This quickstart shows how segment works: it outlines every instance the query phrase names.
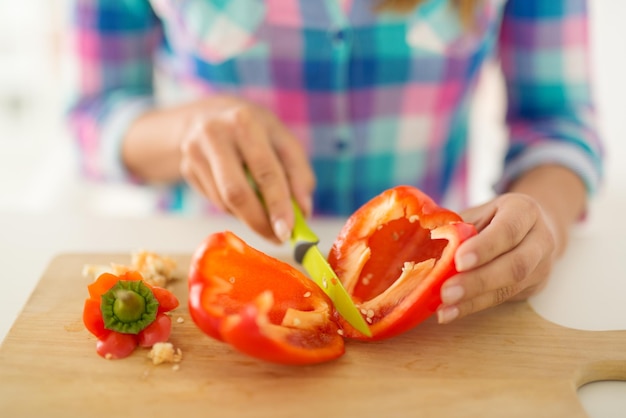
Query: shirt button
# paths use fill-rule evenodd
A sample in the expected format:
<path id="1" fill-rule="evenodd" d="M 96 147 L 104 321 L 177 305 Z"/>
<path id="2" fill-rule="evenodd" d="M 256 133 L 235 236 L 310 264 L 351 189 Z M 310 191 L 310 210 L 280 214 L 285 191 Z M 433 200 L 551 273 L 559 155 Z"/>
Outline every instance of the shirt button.
<path id="1" fill-rule="evenodd" d="M 335 142 L 335 147 L 336 151 L 342 152 L 348 150 L 349 144 L 347 140 L 343 139 L 337 139 Z"/>
<path id="2" fill-rule="evenodd" d="M 337 45 L 342 44 L 346 41 L 347 35 L 346 30 L 342 29 L 338 29 L 331 32 L 331 39 L 333 43 Z"/>

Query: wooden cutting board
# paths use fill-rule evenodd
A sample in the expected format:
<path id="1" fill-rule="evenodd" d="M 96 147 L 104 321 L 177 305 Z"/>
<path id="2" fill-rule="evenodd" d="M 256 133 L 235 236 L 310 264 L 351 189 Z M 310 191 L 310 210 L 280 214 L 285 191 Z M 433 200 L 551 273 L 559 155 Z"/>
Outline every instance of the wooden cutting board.
<path id="1" fill-rule="evenodd" d="M 596 380 L 626 380 L 626 332 L 587 332 L 563 328 L 540 318 L 527 303 L 507 304 L 444 326 L 431 319 L 410 332 L 390 340 L 372 343 L 348 341 L 345 356 L 335 361 L 315 366 L 289 367 L 261 362 L 233 351 L 229 346 L 206 337 L 193 325 L 186 308 L 186 283 L 183 279 L 175 284 L 174 291 L 181 301 L 181 307 L 174 312 L 171 342 L 182 349 L 184 358 L 177 371 L 170 364 L 152 365 L 144 348 L 124 360 L 108 361 L 96 355 L 94 338 L 83 328 L 81 315 L 88 280 L 80 275 L 84 264 L 130 263 L 130 255 L 66 254 L 53 260 L 0 348 L 0 417 L 78 416 L 83 417 L 246 417 L 250 416 L 287 417 L 415 417 L 586 417 L 575 390 L 584 383 Z M 189 263 L 189 256 L 176 257 L 183 274 Z"/>

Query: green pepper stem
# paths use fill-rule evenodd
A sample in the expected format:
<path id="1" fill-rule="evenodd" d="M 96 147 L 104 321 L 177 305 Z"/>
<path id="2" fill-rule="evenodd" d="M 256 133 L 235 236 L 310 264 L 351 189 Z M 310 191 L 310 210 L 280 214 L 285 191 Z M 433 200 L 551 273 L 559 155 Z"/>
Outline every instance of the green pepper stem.
<path id="1" fill-rule="evenodd" d="M 141 318 L 146 309 L 145 299 L 140 295 L 134 291 L 123 289 L 119 289 L 115 294 L 116 298 L 113 307 L 113 312 L 118 319 L 123 322 L 133 322 Z"/>
<path id="2" fill-rule="evenodd" d="M 150 325 L 156 319 L 159 303 L 151 289 L 141 281 L 129 281 L 121 280 L 101 297 L 101 311 L 106 330 L 107 329 L 127 334 L 137 334 Z"/>

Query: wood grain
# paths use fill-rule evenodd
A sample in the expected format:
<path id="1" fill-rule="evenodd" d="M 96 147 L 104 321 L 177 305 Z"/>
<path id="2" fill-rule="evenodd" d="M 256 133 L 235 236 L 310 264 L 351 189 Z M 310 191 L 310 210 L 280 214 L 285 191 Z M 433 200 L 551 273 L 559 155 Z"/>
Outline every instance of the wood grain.
<path id="1" fill-rule="evenodd" d="M 83 264 L 129 263 L 129 254 L 65 254 L 53 260 L 0 349 L 0 417 L 75 416 L 106 417 L 116 416 L 313 417 L 353 416 L 519 417 L 586 417 L 575 390 L 584 383 L 597 380 L 626 380 L 626 331 L 594 332 L 567 329 L 546 321 L 535 314 L 527 303 L 506 304 L 442 327 L 431 319 L 410 332 L 390 340 L 370 343 L 348 341 L 345 356 L 333 362 L 315 366 L 287 367 L 261 362 L 233 351 L 229 346 L 204 336 L 194 325 L 187 312 L 186 282 L 182 279 L 172 287 L 182 304 L 173 314 L 172 343 L 183 350 L 183 360 L 178 371 L 165 363 L 155 367 L 147 357 L 147 350 L 137 350 L 129 359 L 106 361 L 95 354 L 95 339 L 83 328 L 81 315 L 88 280 L 81 275 Z M 189 262 L 189 256 L 176 256 L 182 275 Z"/>

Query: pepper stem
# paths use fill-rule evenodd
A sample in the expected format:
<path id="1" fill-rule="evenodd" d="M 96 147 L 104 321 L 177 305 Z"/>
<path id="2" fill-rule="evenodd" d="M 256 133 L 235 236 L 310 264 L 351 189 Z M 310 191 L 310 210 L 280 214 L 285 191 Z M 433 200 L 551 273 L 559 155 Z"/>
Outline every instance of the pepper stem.
<path id="1" fill-rule="evenodd" d="M 145 308 L 145 299 L 137 293 L 133 291 L 121 289 L 116 292 L 116 299 L 113 306 L 113 313 L 120 321 L 128 323 L 136 321 L 141 318 L 146 309 Z"/>
<path id="2" fill-rule="evenodd" d="M 137 334 L 148 326 L 155 320 L 159 306 L 159 302 L 155 297 L 151 289 L 141 281 L 129 281 L 121 280 L 101 297 L 101 311 L 105 326 L 105 328 L 122 333 L 129 334 Z"/>

